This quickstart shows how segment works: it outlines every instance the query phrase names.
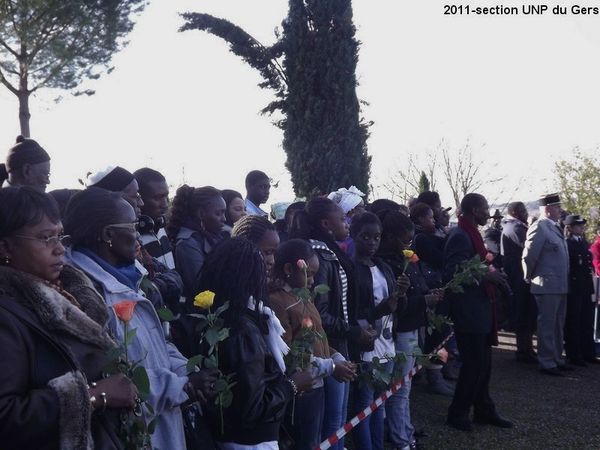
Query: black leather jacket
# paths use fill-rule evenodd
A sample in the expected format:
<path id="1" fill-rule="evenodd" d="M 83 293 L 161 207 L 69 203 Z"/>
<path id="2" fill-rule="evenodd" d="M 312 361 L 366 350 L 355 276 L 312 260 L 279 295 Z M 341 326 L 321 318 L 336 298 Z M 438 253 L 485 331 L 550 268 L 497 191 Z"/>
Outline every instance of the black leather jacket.
<path id="1" fill-rule="evenodd" d="M 314 285 L 323 284 L 327 285 L 330 289 L 328 293 L 316 295 L 314 302 L 322 319 L 323 329 L 327 335 L 330 346 L 335 349 L 348 359 L 348 342 L 357 340 L 361 330 L 354 323 L 353 317 L 356 311 L 355 300 L 355 286 L 352 279 L 348 276 L 347 306 L 348 310 L 348 322 L 344 317 L 342 301 L 342 281 L 339 274 L 340 263 L 334 253 L 327 248 L 325 244 L 319 241 L 311 241 L 311 245 L 316 252 L 320 263 L 319 269 L 314 278 Z"/>
<path id="2" fill-rule="evenodd" d="M 223 442 L 233 442 L 246 445 L 255 445 L 263 442 L 277 441 L 279 437 L 279 429 L 285 413 L 287 404 L 293 397 L 293 388 L 281 371 L 268 349 L 264 336 L 269 333 L 266 324 L 261 323 L 253 311 L 248 310 L 241 318 L 235 330 L 231 330 L 232 335 L 219 346 L 220 369 L 226 374 L 235 374 L 234 381 L 238 383 L 233 388 L 233 404 L 224 410 L 224 434 L 221 433 L 220 410 L 211 402 L 207 405 L 208 419 L 215 440 Z"/>
<path id="3" fill-rule="evenodd" d="M 354 319 L 357 320 L 366 320 L 373 325 L 376 320 L 391 313 L 391 311 L 386 301 L 382 301 L 379 305 L 375 306 L 373 291 L 373 280 L 371 271 L 369 266 L 355 260 L 355 281 L 358 295 L 357 308 Z M 393 292 L 395 288 L 395 278 L 391 268 L 382 258 L 373 258 L 373 261 L 383 274 L 386 280 L 389 294 Z"/>

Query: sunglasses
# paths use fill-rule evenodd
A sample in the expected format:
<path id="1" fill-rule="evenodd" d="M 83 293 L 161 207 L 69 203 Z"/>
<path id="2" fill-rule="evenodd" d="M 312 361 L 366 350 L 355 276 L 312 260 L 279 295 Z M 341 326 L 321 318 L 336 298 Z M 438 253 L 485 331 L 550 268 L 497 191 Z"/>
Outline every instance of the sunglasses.
<path id="1" fill-rule="evenodd" d="M 137 232 L 137 230 L 139 226 L 139 221 L 136 220 L 135 222 L 125 223 L 110 224 L 104 227 L 106 229 L 110 228 L 115 229 L 122 229 L 133 232 Z"/>

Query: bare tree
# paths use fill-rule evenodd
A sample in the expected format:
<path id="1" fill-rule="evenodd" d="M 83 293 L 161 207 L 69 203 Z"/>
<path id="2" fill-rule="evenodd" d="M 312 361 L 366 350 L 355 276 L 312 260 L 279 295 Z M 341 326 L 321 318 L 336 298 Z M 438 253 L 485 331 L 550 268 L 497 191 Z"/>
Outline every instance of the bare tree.
<path id="1" fill-rule="evenodd" d="M 436 186 L 438 162 L 438 151 L 430 151 L 424 154 L 409 153 L 405 160 L 401 161 L 401 168 L 395 169 L 388 180 L 382 184 L 382 188 L 389 194 L 392 199 L 399 199 L 406 204 L 410 198 L 419 194 L 421 190 L 420 180 L 424 173 L 430 185 L 430 189 L 436 191 Z"/>
<path id="2" fill-rule="evenodd" d="M 461 199 L 468 193 L 474 192 L 480 190 L 484 185 L 488 186 L 497 183 L 505 177 L 492 174 L 492 169 L 496 167 L 497 163 L 490 167 L 488 165 L 488 161 L 474 153 L 469 139 L 463 146 L 454 152 L 444 140 L 440 144 L 442 159 L 444 176 L 452 194 L 457 210 L 459 208 Z M 478 153 L 483 153 L 484 144 Z"/>

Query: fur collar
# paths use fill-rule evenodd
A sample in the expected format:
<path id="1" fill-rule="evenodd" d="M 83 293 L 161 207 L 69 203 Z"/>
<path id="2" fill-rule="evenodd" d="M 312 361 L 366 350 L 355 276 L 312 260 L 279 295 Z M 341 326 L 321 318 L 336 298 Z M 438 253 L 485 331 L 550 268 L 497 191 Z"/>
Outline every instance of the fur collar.
<path id="1" fill-rule="evenodd" d="M 66 333 L 78 338 L 80 341 L 108 349 L 115 345 L 104 329 L 108 316 L 105 304 L 102 298 L 94 288 L 90 280 L 79 270 L 66 265 L 61 275 L 62 288 L 75 297 L 81 306 L 82 310 L 73 305 L 55 289 L 39 279 L 23 272 L 4 266 L 0 268 L 0 291 L 13 298 L 23 306 L 34 312 L 47 329 Z"/>

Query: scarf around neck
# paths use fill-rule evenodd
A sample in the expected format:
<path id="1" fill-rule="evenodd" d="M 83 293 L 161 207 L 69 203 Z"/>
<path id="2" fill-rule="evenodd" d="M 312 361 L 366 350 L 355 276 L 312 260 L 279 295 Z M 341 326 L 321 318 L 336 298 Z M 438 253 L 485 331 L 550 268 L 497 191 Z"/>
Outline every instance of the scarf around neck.
<path id="1" fill-rule="evenodd" d="M 272 309 L 264 305 L 262 301 L 256 302 L 253 297 L 249 297 L 247 305 L 248 309 L 254 311 L 256 310 L 267 317 L 268 334 L 264 338 L 268 348 L 278 365 L 283 374 L 286 372 L 286 368 L 284 360 L 284 356 L 290 351 L 289 347 L 285 342 L 282 337 L 285 331 L 279 320 L 272 310 Z"/>
<path id="2" fill-rule="evenodd" d="M 143 277 L 143 274 L 138 271 L 136 267 L 135 262 L 131 264 L 118 267 L 112 265 L 103 259 L 94 252 L 85 248 L 78 248 L 75 250 L 84 254 L 90 258 L 100 266 L 104 270 L 115 278 L 119 282 L 135 291 L 138 291 L 138 284 Z"/>

